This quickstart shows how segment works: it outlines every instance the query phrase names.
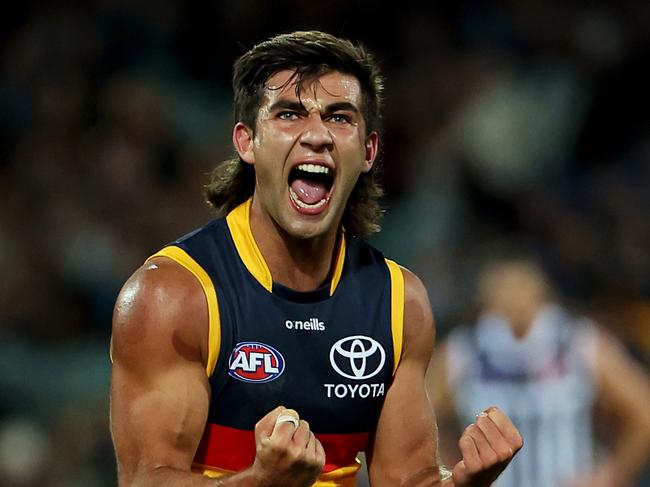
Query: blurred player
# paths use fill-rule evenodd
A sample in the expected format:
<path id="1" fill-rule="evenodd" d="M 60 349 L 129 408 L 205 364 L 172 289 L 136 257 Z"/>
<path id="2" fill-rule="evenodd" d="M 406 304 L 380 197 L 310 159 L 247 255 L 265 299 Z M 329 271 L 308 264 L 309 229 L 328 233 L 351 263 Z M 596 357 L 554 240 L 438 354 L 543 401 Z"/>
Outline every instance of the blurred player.
<path id="1" fill-rule="evenodd" d="M 478 279 L 478 303 L 481 310 L 475 326 L 455 329 L 434 356 L 432 371 L 429 375 L 429 392 L 441 423 L 449 423 L 457 417 L 462 421 L 470 420 L 484 402 L 500 404 L 526 439 L 526 447 L 495 485 L 501 487 L 621 487 L 632 485 L 648 458 L 650 446 L 650 386 L 644 371 L 632 361 L 613 337 L 585 318 L 573 315 L 555 302 L 546 276 L 533 261 L 511 258 L 490 262 Z M 598 451 L 594 423 L 605 429 L 610 448 L 608 452 Z M 454 448 L 443 431 L 441 445 L 446 458 L 454 458 Z"/>

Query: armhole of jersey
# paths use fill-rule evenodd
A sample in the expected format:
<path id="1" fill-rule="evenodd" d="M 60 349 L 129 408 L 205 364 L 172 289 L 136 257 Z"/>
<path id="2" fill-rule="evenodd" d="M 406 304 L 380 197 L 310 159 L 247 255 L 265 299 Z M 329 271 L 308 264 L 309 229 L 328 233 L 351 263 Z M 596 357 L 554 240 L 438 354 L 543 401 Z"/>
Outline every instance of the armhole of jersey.
<path id="1" fill-rule="evenodd" d="M 398 264 L 388 259 L 385 259 L 388 267 L 391 283 L 391 327 L 393 343 L 394 359 L 394 363 L 393 374 L 395 374 L 402 354 L 403 338 L 404 304 L 404 279 L 402 271 Z"/>
<path id="2" fill-rule="evenodd" d="M 147 259 L 148 261 L 156 257 L 166 257 L 174 261 L 192 273 L 198 280 L 204 292 L 208 308 L 208 321 L 209 325 L 208 334 L 208 355 L 206 367 L 206 371 L 208 378 L 212 375 L 215 369 L 220 349 L 220 316 L 216 290 L 212 281 L 206 272 L 189 254 L 179 247 L 175 246 L 167 246 Z"/>

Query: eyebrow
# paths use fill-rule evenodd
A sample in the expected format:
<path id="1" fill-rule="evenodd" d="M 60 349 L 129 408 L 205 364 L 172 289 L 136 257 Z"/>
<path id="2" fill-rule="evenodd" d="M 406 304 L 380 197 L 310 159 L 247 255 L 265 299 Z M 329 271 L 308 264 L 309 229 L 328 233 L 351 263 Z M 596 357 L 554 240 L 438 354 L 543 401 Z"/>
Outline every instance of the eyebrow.
<path id="1" fill-rule="evenodd" d="M 292 100 L 278 100 L 269 107 L 269 112 L 273 112 L 279 110 L 286 109 L 298 111 L 305 111 L 306 109 L 304 105 L 298 101 Z M 332 113 L 338 111 L 350 111 L 360 115 L 360 110 L 353 103 L 347 102 L 336 102 L 326 106 L 325 107 L 324 113 Z"/>
<path id="2" fill-rule="evenodd" d="M 290 100 L 279 100 L 272 104 L 269 108 L 269 112 L 273 112 L 277 110 L 284 109 L 288 109 L 298 111 L 304 111 L 305 109 L 304 105 L 298 101 Z"/>
<path id="3" fill-rule="evenodd" d="M 356 114 L 360 114 L 359 108 L 352 103 L 348 102 L 336 102 L 326 106 L 325 113 L 331 113 L 339 111 L 350 111 Z"/>

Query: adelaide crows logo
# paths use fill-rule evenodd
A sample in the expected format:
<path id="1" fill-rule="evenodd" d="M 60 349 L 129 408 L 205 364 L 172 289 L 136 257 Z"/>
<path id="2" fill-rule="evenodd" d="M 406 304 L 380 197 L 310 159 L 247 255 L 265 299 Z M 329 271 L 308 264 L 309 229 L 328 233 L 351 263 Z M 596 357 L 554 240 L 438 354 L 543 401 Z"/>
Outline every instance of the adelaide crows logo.
<path id="1" fill-rule="evenodd" d="M 229 362 L 229 375 L 238 380 L 251 383 L 260 383 L 269 382 L 276 379 L 283 373 L 285 365 L 284 359 L 278 350 L 266 344 L 258 342 L 242 342 L 237 344 L 230 357 Z"/>

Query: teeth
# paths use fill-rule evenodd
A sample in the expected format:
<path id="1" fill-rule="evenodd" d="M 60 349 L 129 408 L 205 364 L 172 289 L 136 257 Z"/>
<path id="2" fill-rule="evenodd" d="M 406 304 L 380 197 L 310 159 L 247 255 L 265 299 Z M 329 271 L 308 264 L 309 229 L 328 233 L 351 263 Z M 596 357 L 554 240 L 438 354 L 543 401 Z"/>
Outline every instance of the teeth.
<path id="1" fill-rule="evenodd" d="M 324 198 L 318 202 L 314 204 L 308 204 L 300 200 L 291 187 L 289 189 L 290 196 L 294 203 L 303 208 L 307 209 L 311 209 L 318 208 L 322 206 L 329 201 L 329 197 Z"/>
<path id="2" fill-rule="evenodd" d="M 310 164 L 301 164 L 297 166 L 297 168 L 302 171 L 312 173 L 321 173 L 326 175 L 329 174 L 330 170 L 328 167 L 320 165 Z"/>

